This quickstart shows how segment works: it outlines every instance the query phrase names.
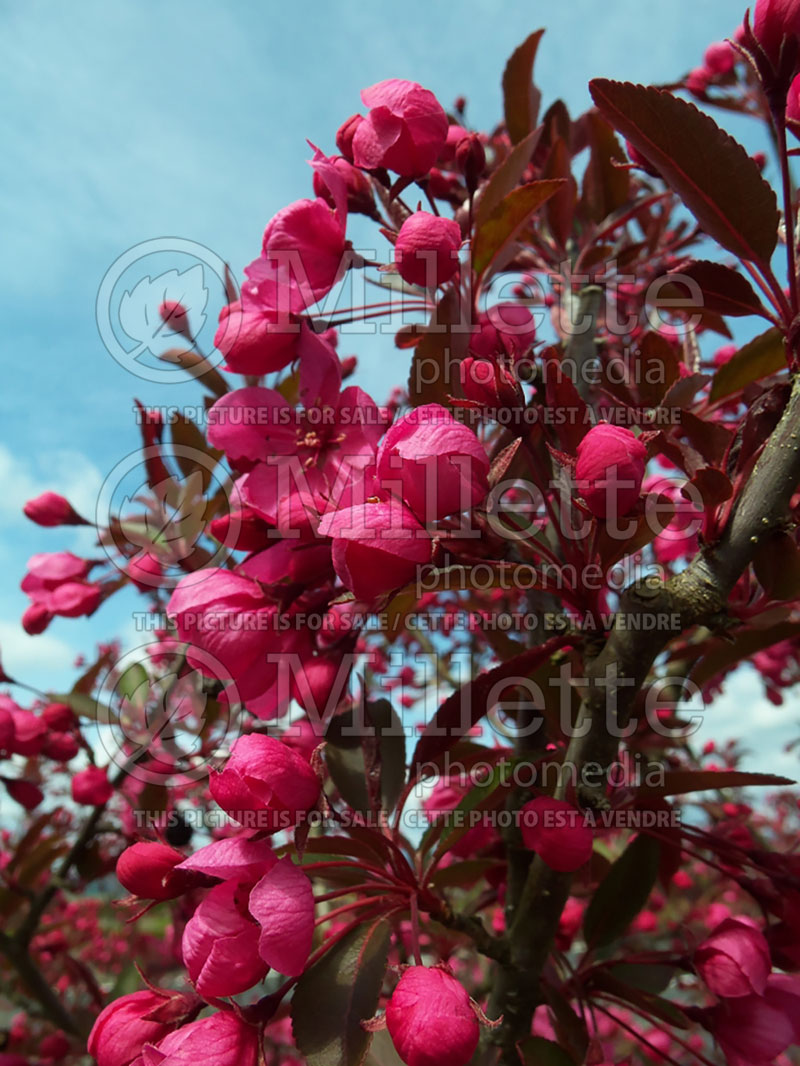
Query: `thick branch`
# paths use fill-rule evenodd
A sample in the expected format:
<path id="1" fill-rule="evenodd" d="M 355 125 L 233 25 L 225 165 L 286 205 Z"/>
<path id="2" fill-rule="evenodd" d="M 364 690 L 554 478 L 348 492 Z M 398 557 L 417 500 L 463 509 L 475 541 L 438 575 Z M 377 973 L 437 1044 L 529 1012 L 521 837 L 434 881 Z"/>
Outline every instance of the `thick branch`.
<path id="1" fill-rule="evenodd" d="M 559 795 L 564 795 L 569 773 L 576 774 L 590 762 L 608 768 L 617 756 L 618 738 L 613 733 L 628 724 L 636 701 L 656 658 L 670 640 L 695 624 L 715 625 L 723 618 L 730 591 L 755 555 L 762 540 L 786 521 L 792 497 L 800 481 L 800 380 L 796 379 L 785 412 L 765 447 L 719 541 L 698 554 L 687 569 L 664 583 L 652 577 L 629 588 L 622 597 L 617 621 L 600 653 L 585 665 L 587 683 L 578 720 L 591 726 L 585 736 L 573 737 L 566 755 Z M 560 916 L 570 891 L 571 875 L 556 873 L 536 857 L 532 863 L 508 933 L 512 960 L 501 969 L 493 998 L 494 1013 L 504 1013 L 505 1021 L 497 1035 L 503 1064 L 518 1066 L 517 1042 L 529 1034 L 533 1011 L 539 1000 L 539 978 L 550 952 Z M 602 806 L 605 801 L 605 785 L 579 788 L 579 799 L 584 806 Z M 659 625 L 636 624 L 647 616 L 658 616 Z"/>
<path id="2" fill-rule="evenodd" d="M 570 312 L 569 316 L 570 328 L 574 330 L 566 346 L 565 357 L 574 367 L 573 381 L 580 396 L 587 404 L 591 404 L 591 398 L 594 386 L 598 384 L 599 358 L 596 345 L 597 329 L 597 320 L 603 304 L 604 294 L 602 288 L 596 285 L 587 285 L 575 296 L 571 292 L 567 294 Z"/>

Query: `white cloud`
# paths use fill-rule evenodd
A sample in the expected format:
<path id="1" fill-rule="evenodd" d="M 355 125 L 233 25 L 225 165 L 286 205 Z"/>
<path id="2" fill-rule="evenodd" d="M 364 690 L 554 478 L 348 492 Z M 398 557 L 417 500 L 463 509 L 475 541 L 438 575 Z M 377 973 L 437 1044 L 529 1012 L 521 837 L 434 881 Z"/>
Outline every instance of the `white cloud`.
<path id="1" fill-rule="evenodd" d="M 44 688 L 61 684 L 74 672 L 74 663 L 79 652 L 64 641 L 46 633 L 36 636 L 27 635 L 18 622 L 0 620 L 0 652 L 4 669 L 11 675 L 22 680 L 34 680 L 36 685 Z"/>

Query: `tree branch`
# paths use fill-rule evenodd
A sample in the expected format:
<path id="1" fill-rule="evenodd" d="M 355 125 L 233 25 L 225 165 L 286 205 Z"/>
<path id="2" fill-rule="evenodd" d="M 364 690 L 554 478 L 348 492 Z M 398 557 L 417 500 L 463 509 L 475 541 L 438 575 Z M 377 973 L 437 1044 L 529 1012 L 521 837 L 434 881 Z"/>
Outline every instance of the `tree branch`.
<path id="1" fill-rule="evenodd" d="M 756 553 L 763 538 L 784 525 L 800 478 L 800 379 L 795 379 L 791 396 L 781 420 L 767 442 L 718 542 L 700 552 L 686 569 L 665 583 L 651 577 L 630 587 L 623 595 L 615 624 L 600 652 L 585 664 L 586 682 L 578 722 L 590 725 L 585 736 L 573 736 L 564 760 L 565 770 L 577 776 L 588 763 L 599 763 L 606 771 L 617 757 L 619 731 L 628 724 L 638 695 L 645 683 L 656 658 L 673 637 L 698 624 L 714 625 L 722 621 L 731 590 Z M 496 1035 L 504 1066 L 520 1066 L 516 1043 L 529 1035 L 533 1012 L 540 999 L 539 983 L 571 885 L 571 875 L 554 872 L 537 855 L 532 862 L 508 932 L 511 961 L 501 968 L 492 999 L 493 1015 L 504 1014 L 504 1022 Z M 584 807 L 602 806 L 605 802 L 605 782 L 598 785 L 579 787 L 579 800 Z M 675 620 L 675 625 L 658 627 L 632 623 L 632 618 L 643 620 L 648 616 L 658 616 L 658 621 Z M 562 773 L 557 796 L 564 797 L 569 773 Z"/>

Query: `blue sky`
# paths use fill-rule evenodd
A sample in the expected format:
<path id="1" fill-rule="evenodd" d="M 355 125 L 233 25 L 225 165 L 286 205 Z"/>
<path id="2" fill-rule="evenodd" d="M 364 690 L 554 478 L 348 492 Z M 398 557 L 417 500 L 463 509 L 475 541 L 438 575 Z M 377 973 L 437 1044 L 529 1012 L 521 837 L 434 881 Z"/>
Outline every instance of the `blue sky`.
<path id="1" fill-rule="evenodd" d="M 509 53 L 535 28 L 547 26 L 536 73 L 547 102 L 560 95 L 576 113 L 588 104 L 587 80 L 601 75 L 646 82 L 668 81 L 699 62 L 706 44 L 732 33 L 744 11 L 729 0 L 673 0 L 661 18 L 641 0 L 570 0 L 562 4 L 477 0 L 452 4 L 415 0 L 400 5 L 349 0 L 302 5 L 201 0 L 110 4 L 86 0 L 65 5 L 28 0 L 25 4 L 0 3 L 0 93 L 2 97 L 0 172 L 0 284 L 4 297 L 3 362 L 0 413 L 0 649 L 11 672 L 56 687 L 71 683 L 70 663 L 77 652 L 91 653 L 96 639 L 128 632 L 132 599 L 109 604 L 93 620 L 56 620 L 43 638 L 26 639 L 16 623 L 27 601 L 17 588 L 27 559 L 35 550 L 90 550 L 84 533 L 35 528 L 19 514 L 24 500 L 49 487 L 90 511 L 104 475 L 138 443 L 130 402 L 195 404 L 200 390 L 180 385 L 161 386 L 132 377 L 105 352 L 95 324 L 95 299 L 104 273 L 125 250 L 147 239 L 175 236 L 199 242 L 230 262 L 236 274 L 257 254 L 264 225 L 283 205 L 311 192 L 306 137 L 330 152 L 339 123 L 360 107 L 360 88 L 391 76 L 420 81 L 448 105 L 462 92 L 469 98 L 468 120 L 477 128 L 493 125 L 501 115 L 500 76 Z M 388 374 L 386 360 L 363 359 L 358 381 L 381 399 L 393 377 L 405 378 L 405 364 Z"/>

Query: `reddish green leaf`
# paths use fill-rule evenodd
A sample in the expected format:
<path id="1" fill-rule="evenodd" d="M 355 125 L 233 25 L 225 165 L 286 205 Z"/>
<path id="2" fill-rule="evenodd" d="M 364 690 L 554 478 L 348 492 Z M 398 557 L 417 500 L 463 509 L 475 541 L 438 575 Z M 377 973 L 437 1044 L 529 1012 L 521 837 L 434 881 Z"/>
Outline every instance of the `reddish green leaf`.
<path id="1" fill-rule="evenodd" d="M 374 1017 L 386 969 L 390 930 L 385 920 L 355 929 L 331 949 L 300 978 L 292 999 L 292 1029 L 298 1048 L 309 1066 L 361 1066 L 372 1036 L 361 1025 L 361 1021 Z"/>
<path id="2" fill-rule="evenodd" d="M 637 801 L 689 794 L 695 792 L 732 788 L 789 786 L 795 782 L 777 775 L 739 771 L 704 771 L 680 770 L 665 772 L 663 785 L 658 786 L 644 785 L 637 790 Z"/>
<path id="3" fill-rule="evenodd" d="M 717 370 L 711 387 L 710 398 L 711 402 L 715 402 L 739 391 L 753 382 L 782 370 L 786 365 L 786 352 L 783 336 L 777 328 L 771 328 L 751 341 L 738 351 L 730 360 Z"/>
<path id="4" fill-rule="evenodd" d="M 775 194 L 746 150 L 710 118 L 691 104 L 664 90 L 596 78 L 589 84 L 593 100 L 605 118 L 653 164 L 696 217 L 702 228 L 724 248 L 743 259 L 768 263 L 777 242 L 779 215 Z"/>
<path id="5" fill-rule="evenodd" d="M 582 201 L 585 212 L 597 224 L 629 202 L 630 172 L 626 168 L 615 164 L 627 162 L 627 158 L 613 130 L 602 116 L 590 112 L 585 118 L 590 150 L 589 162 L 584 175 Z"/>
<path id="6" fill-rule="evenodd" d="M 539 43 L 544 33 L 543 29 L 531 34 L 512 54 L 504 70 L 502 82 L 505 120 L 511 140 L 515 145 L 535 129 L 542 94 L 533 85 L 533 68 Z"/>
<path id="7" fill-rule="evenodd" d="M 462 321 L 460 295 L 454 287 L 444 294 L 426 327 L 422 327 L 422 336 L 415 348 L 412 356 L 408 388 L 410 402 L 414 407 L 435 402 L 449 408 L 449 397 L 461 395 L 459 364 L 466 353 L 470 335 L 468 328 Z"/>
<path id="8" fill-rule="evenodd" d="M 583 927 L 586 940 L 592 947 L 601 947 L 620 937 L 645 905 L 658 876 L 660 849 L 658 841 L 644 834 L 639 834 L 615 862 L 591 899 L 584 918 Z"/>
<path id="9" fill-rule="evenodd" d="M 519 142 L 491 175 L 488 181 L 481 189 L 475 210 L 475 221 L 477 226 L 482 225 L 500 203 L 520 182 L 542 135 L 542 127 L 539 127 Z"/>
<path id="10" fill-rule="evenodd" d="M 515 239 L 537 210 L 565 184 L 564 179 L 532 182 L 515 189 L 507 195 L 476 230 L 472 253 L 472 265 L 477 274 L 482 275 L 500 253 Z"/>
<path id="11" fill-rule="evenodd" d="M 577 183 L 572 175 L 570 154 L 565 140 L 560 137 L 555 140 L 542 172 L 543 179 L 564 179 L 566 184 L 547 202 L 545 210 L 549 228 L 561 246 L 565 246 L 572 233 L 577 196 Z"/>
<path id="12" fill-rule="evenodd" d="M 742 316 L 756 314 L 765 314 L 765 309 L 748 280 L 735 270 L 720 263 L 703 260 L 691 262 L 671 273 L 680 290 L 688 288 L 678 280 L 685 277 L 696 283 L 702 294 L 702 308 L 729 316 Z"/>

